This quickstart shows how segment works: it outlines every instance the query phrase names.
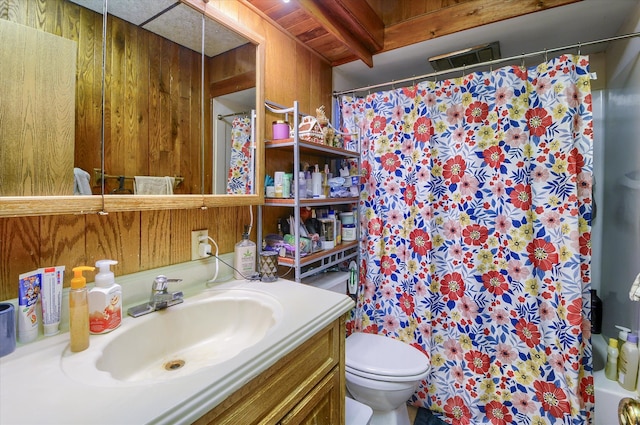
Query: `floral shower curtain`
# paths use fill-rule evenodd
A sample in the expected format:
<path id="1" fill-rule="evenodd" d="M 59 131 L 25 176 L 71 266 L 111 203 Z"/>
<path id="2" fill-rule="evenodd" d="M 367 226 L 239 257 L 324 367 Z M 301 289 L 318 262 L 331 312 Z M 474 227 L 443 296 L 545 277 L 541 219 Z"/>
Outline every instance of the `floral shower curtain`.
<path id="1" fill-rule="evenodd" d="M 232 123 L 231 134 L 231 142 L 232 146 L 231 151 L 230 165 L 228 173 L 227 190 L 228 194 L 252 194 L 253 179 L 251 141 L 251 122 L 249 117 L 235 117 Z"/>
<path id="2" fill-rule="evenodd" d="M 412 397 L 413 404 L 431 409 L 450 424 L 590 424 L 594 398 L 590 336 L 590 238 L 592 158 L 592 118 L 588 57 L 562 56 L 533 68 L 513 66 L 438 82 L 424 82 L 412 87 L 370 94 L 366 99 L 343 97 L 341 108 L 345 128 L 359 127 L 362 135 L 364 182 L 361 209 L 362 242 L 361 273 L 358 303 L 347 330 L 378 333 L 410 343 L 431 358 L 431 374 Z"/>

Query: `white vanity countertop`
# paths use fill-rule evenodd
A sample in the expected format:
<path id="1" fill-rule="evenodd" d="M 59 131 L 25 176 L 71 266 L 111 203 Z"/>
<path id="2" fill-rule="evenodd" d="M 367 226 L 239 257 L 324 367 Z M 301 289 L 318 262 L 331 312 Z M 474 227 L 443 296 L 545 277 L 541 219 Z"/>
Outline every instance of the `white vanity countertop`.
<path id="1" fill-rule="evenodd" d="M 132 383 L 124 382 L 120 385 L 87 384 L 71 377 L 62 369 L 63 357 L 83 354 L 68 351 L 69 333 L 65 332 L 18 347 L 15 352 L 0 359 L 0 423 L 8 425 L 19 424 L 110 424 L 188 424 L 199 418 L 253 378 L 274 364 L 282 357 L 352 308 L 354 303 L 348 296 L 281 279 L 273 283 L 231 281 L 208 288 L 203 283 L 201 292 L 185 298 L 184 306 L 193 300 L 209 296 L 214 291 L 240 289 L 263 292 L 276 298 L 283 307 L 282 326 L 278 326 L 262 340 L 221 364 L 204 367 L 192 374 L 161 382 L 145 383 Z M 99 339 L 108 339 L 143 319 L 160 313 L 156 312 L 140 318 L 124 317 L 121 327 L 106 335 L 94 335 L 90 337 L 95 351 L 105 344 Z M 131 347 L 133 356 L 137 347 Z"/>

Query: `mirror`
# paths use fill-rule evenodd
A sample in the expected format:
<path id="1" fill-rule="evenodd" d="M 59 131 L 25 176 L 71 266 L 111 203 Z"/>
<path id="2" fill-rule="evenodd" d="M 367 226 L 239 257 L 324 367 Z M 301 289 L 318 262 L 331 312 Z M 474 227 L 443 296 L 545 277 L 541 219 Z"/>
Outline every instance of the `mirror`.
<path id="1" fill-rule="evenodd" d="M 255 109 L 256 63 L 256 47 L 250 40 L 209 17 L 203 18 L 203 10 L 172 0 L 128 1 L 108 2 L 106 83 L 105 163 L 106 185 L 105 194 L 198 194 L 253 193 L 245 191 L 215 191 L 215 184 L 225 181 L 225 188 L 238 181 L 229 172 L 230 166 L 247 149 L 231 139 L 215 137 L 216 125 L 213 116 L 221 114 L 214 107 L 211 97 L 221 95 L 237 99 L 236 93 L 254 89 L 249 100 L 245 94 L 241 105 L 238 101 L 226 104 L 250 110 Z M 108 177 L 125 175 L 124 187 L 121 180 Z M 223 116 L 236 111 L 225 110 Z M 246 173 L 254 168 L 246 165 Z M 227 154 L 223 161 L 217 157 Z M 206 4 L 200 0 L 195 6 Z M 247 155 L 244 162 L 251 163 Z"/>
<path id="2" fill-rule="evenodd" d="M 64 0 L 9 0 L 5 5 L 7 13 L 0 18 L 0 31 L 3 42 L 0 48 L 0 90 L 3 94 L 0 103 L 0 215 L 29 215 L 37 211 L 41 213 L 56 213 L 66 211 L 98 211 L 101 197 L 74 197 L 74 192 L 99 195 L 100 190 L 90 186 L 90 172 L 78 172 L 100 166 L 102 62 L 102 16 Z M 61 197 L 60 202 L 51 202 L 51 196 Z"/>
<path id="3" fill-rule="evenodd" d="M 109 1 L 105 43 L 106 51 L 104 97 L 104 152 L 102 156 L 102 0 L 15 0 L 25 11 L 41 9 L 44 1 L 48 12 L 44 17 L 20 17 L 23 25 L 37 21 L 39 34 L 62 29 L 58 37 L 76 43 L 76 67 L 65 72 L 75 77 L 73 104 L 57 107 L 63 111 L 73 110 L 75 125 L 72 131 L 59 129 L 46 120 L 48 128 L 66 136 L 65 149 L 54 148 L 40 152 L 33 149 L 43 138 L 29 128 L 22 131 L 28 134 L 27 141 L 17 146 L 6 143 L 8 136 L 2 108 L 0 114 L 2 145 L 0 171 L 0 215 L 36 215 L 66 213 L 198 207 L 205 206 L 254 204 L 259 202 L 258 182 L 254 182 L 249 196 L 233 196 L 234 201 L 227 200 L 227 184 L 233 147 L 230 140 L 215 137 L 217 116 L 254 109 L 260 104 L 262 74 L 256 65 L 263 65 L 261 38 L 243 28 L 201 0 L 127 0 Z M 180 199 L 164 199 L 159 203 L 157 197 L 133 196 L 135 176 L 163 179 Z M 69 178 L 69 168 L 80 168 L 89 174 L 92 195 L 101 195 L 103 181 L 105 197 L 73 197 L 74 180 Z M 21 152 L 20 161 L 13 161 L 24 175 L 6 175 L 8 150 Z M 49 174 L 42 180 L 36 173 L 40 168 L 66 175 L 63 184 Z M 259 172 L 261 152 L 252 152 L 251 164 L 255 172 Z M 27 125 L 39 118 L 57 116 L 37 110 Z M 47 182 L 46 190 L 23 189 L 37 187 L 36 180 Z M 10 180 L 14 186 L 23 188 L 22 192 L 8 190 Z M 48 64 L 62 55 L 48 55 Z M 262 111 L 258 110 L 255 118 L 259 127 Z M 1 108 L 18 102 L 0 102 Z M 51 103 L 51 96 L 37 96 Z M 243 111 L 230 111 L 240 106 Z"/>

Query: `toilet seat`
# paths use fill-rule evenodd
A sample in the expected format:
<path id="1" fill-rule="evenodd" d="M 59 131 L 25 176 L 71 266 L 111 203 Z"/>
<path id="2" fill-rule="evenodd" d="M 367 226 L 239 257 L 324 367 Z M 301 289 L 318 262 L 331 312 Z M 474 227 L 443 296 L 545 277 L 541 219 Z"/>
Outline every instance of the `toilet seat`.
<path id="1" fill-rule="evenodd" d="M 355 333 L 346 338 L 346 371 L 365 378 L 393 382 L 399 382 L 425 379 L 430 369 L 430 363 L 428 357 L 418 349 L 398 340 L 380 335 L 365 333 Z"/>

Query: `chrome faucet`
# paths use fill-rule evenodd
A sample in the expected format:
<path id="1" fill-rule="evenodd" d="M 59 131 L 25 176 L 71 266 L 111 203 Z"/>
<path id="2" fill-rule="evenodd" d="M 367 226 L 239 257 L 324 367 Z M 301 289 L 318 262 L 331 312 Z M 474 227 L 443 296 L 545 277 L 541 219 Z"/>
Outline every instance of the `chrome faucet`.
<path id="1" fill-rule="evenodd" d="M 137 317 L 178 304 L 183 302 L 183 294 L 181 291 L 175 292 L 168 292 L 168 284 L 174 282 L 179 282 L 183 279 L 170 279 L 163 275 L 159 275 L 153 281 L 149 302 L 129 308 L 127 312 L 131 317 Z"/>

